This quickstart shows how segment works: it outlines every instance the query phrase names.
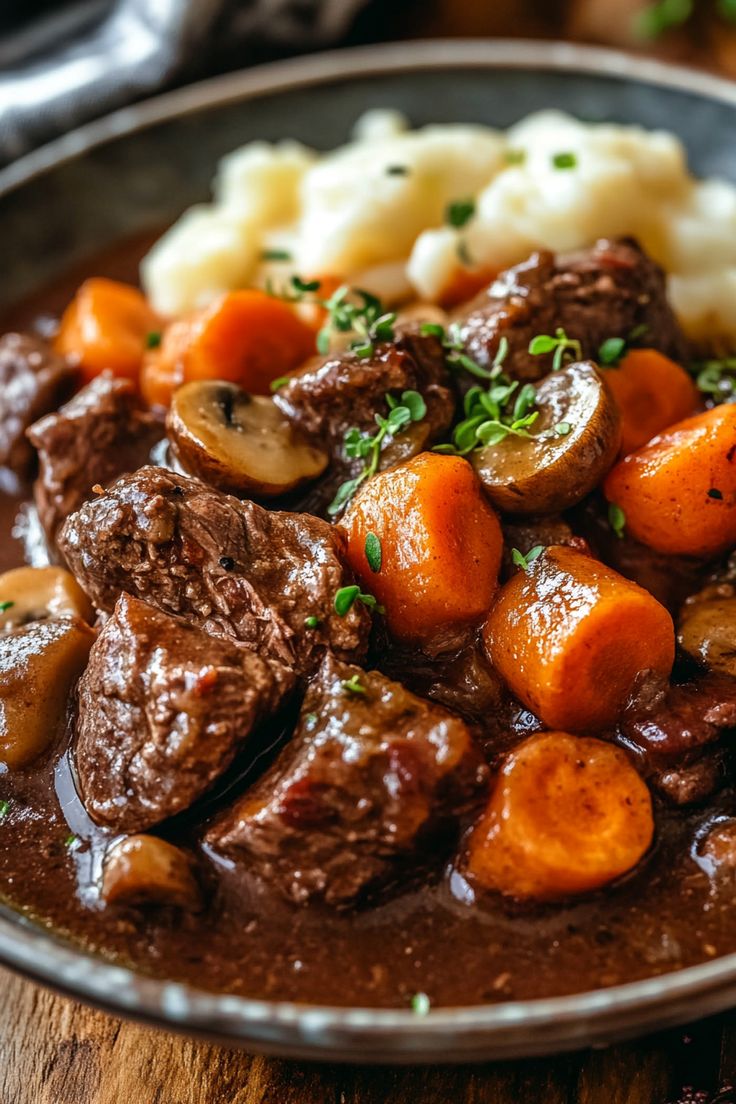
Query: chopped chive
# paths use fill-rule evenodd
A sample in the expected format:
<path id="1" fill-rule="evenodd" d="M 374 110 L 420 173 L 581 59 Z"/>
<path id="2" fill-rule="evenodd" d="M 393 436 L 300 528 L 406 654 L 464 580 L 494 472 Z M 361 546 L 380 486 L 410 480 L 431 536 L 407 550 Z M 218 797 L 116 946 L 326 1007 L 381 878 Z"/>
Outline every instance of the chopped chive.
<path id="1" fill-rule="evenodd" d="M 387 175 L 396 176 L 405 176 L 409 174 L 409 170 L 408 166 L 397 164 L 393 164 L 386 167 L 386 171 Z"/>
<path id="2" fill-rule="evenodd" d="M 567 151 L 563 151 L 554 154 L 552 157 L 552 163 L 554 168 L 562 170 L 567 169 L 571 169 L 577 167 L 577 156 L 573 152 Z"/>
<path id="3" fill-rule="evenodd" d="M 293 256 L 289 251 L 281 249 L 266 249 L 261 252 L 261 260 L 265 262 L 287 262 L 292 260 Z"/>
<path id="4" fill-rule="evenodd" d="M 314 615 L 309 615 L 305 620 L 305 627 L 309 629 L 317 629 L 321 624 L 321 619 Z"/>
<path id="5" fill-rule="evenodd" d="M 162 339 L 162 333 L 159 331 L 151 331 L 146 335 L 145 342 L 145 347 L 148 349 L 153 349 L 160 346 Z"/>
<path id="6" fill-rule="evenodd" d="M 0 822 L 7 816 L 10 808 L 10 802 L 7 800 L 2 800 L 0 803 Z"/>
<path id="7" fill-rule="evenodd" d="M 15 606 L 15 601 L 4 601 L 0 603 L 0 613 L 5 612 Z"/>

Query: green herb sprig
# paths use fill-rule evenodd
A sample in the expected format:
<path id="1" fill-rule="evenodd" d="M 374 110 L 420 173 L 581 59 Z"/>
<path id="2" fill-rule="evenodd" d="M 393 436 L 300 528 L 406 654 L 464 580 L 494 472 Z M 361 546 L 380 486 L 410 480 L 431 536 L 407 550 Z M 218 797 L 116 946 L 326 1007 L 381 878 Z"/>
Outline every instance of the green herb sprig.
<path id="1" fill-rule="evenodd" d="M 340 616 L 346 616 L 356 600 L 381 614 L 385 612 L 384 607 L 380 605 L 372 594 L 361 591 L 359 585 L 353 584 L 339 589 L 335 594 L 334 603 L 335 612 Z"/>
<path id="2" fill-rule="evenodd" d="M 341 680 L 341 687 L 345 692 L 356 695 L 366 695 L 367 691 L 365 686 L 360 681 L 359 675 L 355 674 L 346 680 Z"/>
<path id="3" fill-rule="evenodd" d="M 0 603 L 0 613 L 3 613 L 14 607 L 15 603 L 14 601 L 4 601 Z"/>
<path id="4" fill-rule="evenodd" d="M 610 503 L 608 509 L 608 521 L 611 529 L 618 539 L 623 539 L 625 534 L 626 517 L 622 508 L 614 503 Z"/>
<path id="5" fill-rule="evenodd" d="M 364 549 L 367 562 L 371 571 L 376 574 L 380 572 L 382 564 L 382 546 L 380 538 L 374 532 L 369 531 L 366 536 Z"/>
<path id="6" fill-rule="evenodd" d="M 476 207 L 474 200 L 469 198 L 455 201 L 448 204 L 445 213 L 445 220 L 448 225 L 457 229 L 461 229 L 471 220 L 475 213 Z"/>
<path id="7" fill-rule="evenodd" d="M 695 378 L 696 385 L 702 394 L 706 395 L 716 404 L 732 401 L 736 396 L 736 355 L 722 358 L 713 358 L 692 363 L 690 369 Z"/>
<path id="8" fill-rule="evenodd" d="M 378 431 L 371 434 L 354 427 L 347 431 L 344 438 L 344 451 L 347 458 L 364 460 L 364 465 L 358 475 L 342 483 L 338 488 L 334 498 L 328 507 L 328 513 L 332 516 L 338 514 L 352 497 L 360 485 L 377 472 L 383 446 L 387 437 L 396 437 L 411 423 L 421 421 L 426 415 L 426 403 L 421 394 L 413 389 L 402 392 L 400 401 L 386 393 L 386 402 L 390 410 L 386 418 L 377 412 L 374 416 Z"/>
<path id="9" fill-rule="evenodd" d="M 512 561 L 514 565 L 520 567 L 527 573 L 530 566 L 542 553 L 546 547 L 542 545 L 536 545 L 526 555 L 516 548 L 511 549 Z"/>
<path id="10" fill-rule="evenodd" d="M 580 340 L 569 338 L 563 328 L 557 327 L 554 335 L 537 335 L 530 342 L 528 348 L 529 355 L 538 356 L 553 352 L 552 369 L 557 372 L 566 363 L 582 360 L 582 348 Z"/>
<path id="11" fill-rule="evenodd" d="M 7 816 L 10 809 L 10 802 L 7 800 L 2 800 L 0 803 L 0 822 Z"/>

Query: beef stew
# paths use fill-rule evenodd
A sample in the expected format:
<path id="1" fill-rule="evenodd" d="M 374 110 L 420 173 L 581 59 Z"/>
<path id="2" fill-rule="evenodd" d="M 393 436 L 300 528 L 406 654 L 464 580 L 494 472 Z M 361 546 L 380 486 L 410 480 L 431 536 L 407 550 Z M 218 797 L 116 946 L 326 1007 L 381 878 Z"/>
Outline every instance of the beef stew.
<path id="1" fill-rule="evenodd" d="M 15 471 L 25 487 L 2 498 L 1 565 L 33 572 L 29 578 L 1 576 L 0 894 L 15 908 L 98 954 L 151 974 L 247 996 L 407 1008 L 419 992 L 440 1006 L 570 993 L 659 974 L 736 950 L 733 886 L 736 798 L 730 742 L 736 730 L 736 679 L 729 665 L 732 518 L 736 512 L 736 419 L 729 416 L 704 438 L 716 496 L 683 494 L 684 509 L 705 511 L 721 538 L 716 551 L 665 553 L 629 536 L 626 498 L 661 496 L 656 456 L 609 501 L 601 481 L 622 464 L 608 429 L 601 469 L 581 492 L 509 511 L 483 490 L 483 467 L 495 442 L 534 435 L 537 384 L 555 371 L 547 356 L 528 351 L 535 338 L 562 330 L 573 345 L 558 368 L 574 381 L 580 364 L 614 410 L 599 346 L 610 337 L 688 362 L 687 350 L 652 263 L 634 242 L 600 242 L 585 256 L 542 258 L 555 288 L 573 287 L 558 315 L 553 294 L 524 295 L 524 322 L 514 333 L 487 316 L 481 350 L 479 312 L 515 314 L 522 277 L 510 272 L 457 315 L 457 329 L 412 320 L 409 335 L 389 319 L 365 356 L 356 348 L 304 364 L 268 399 L 301 439 L 330 458 L 309 485 L 286 487 L 274 497 L 229 493 L 167 445 L 165 411 L 120 376 L 99 374 L 73 397 L 62 388 L 25 437 L 34 448 Z M 65 566 L 27 568 L 16 515 L 29 512 L 34 495 L 50 540 L 45 553 Z M 34 724 L 16 720 L 28 638 L 35 682 L 53 692 L 33 698 Z M 119 412 L 110 421 L 70 424 L 99 399 Z M 455 365 L 460 338 L 464 357 L 493 378 L 473 377 Z M 553 448 L 567 437 L 557 421 L 542 424 Z M 161 343 L 139 353 L 149 377 Z M 532 476 L 546 438 L 540 438 L 523 477 Z M 708 400 L 696 392 L 691 418 L 703 417 Z M 23 732 L 30 734 L 23 753 L 8 750 Z M 606 304 L 594 325 L 590 311 L 601 295 Z M 75 357 L 58 358 L 77 382 Z M 48 650 L 67 640 L 61 660 Z"/>

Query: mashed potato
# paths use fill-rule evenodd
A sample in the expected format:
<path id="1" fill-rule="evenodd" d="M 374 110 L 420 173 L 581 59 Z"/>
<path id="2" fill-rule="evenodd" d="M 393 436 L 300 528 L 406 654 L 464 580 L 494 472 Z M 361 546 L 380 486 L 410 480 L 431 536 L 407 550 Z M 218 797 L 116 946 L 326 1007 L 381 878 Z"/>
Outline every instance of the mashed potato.
<path id="1" fill-rule="evenodd" d="M 223 159 L 214 183 L 214 203 L 192 209 L 156 244 L 143 263 L 143 283 L 158 310 L 170 315 L 202 306 L 223 290 L 291 275 L 331 277 L 365 286 L 392 302 L 415 298 L 440 300 L 467 269 L 491 274 L 541 248 L 564 250 L 587 246 L 600 236 L 634 234 L 669 274 L 671 299 L 685 328 L 692 336 L 736 335 L 736 187 L 722 180 L 697 181 L 689 172 L 681 143 L 672 133 L 608 124 L 586 124 L 553 110 L 536 113 L 505 132 L 479 126 L 445 125 L 412 130 L 397 112 L 374 111 L 359 120 L 352 143 L 322 156 L 294 142 L 251 144 Z M 467 220 L 448 219 L 448 206 L 464 202 Z"/>

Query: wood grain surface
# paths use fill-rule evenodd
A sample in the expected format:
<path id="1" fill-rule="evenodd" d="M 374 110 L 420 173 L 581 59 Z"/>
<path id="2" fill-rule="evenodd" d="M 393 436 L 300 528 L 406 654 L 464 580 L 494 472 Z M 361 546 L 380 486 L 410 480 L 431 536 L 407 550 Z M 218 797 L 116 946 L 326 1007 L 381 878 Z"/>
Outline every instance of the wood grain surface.
<path id="1" fill-rule="evenodd" d="M 296 1063 L 259 1057 L 124 1022 L 49 992 L 0 969 L 0 1104 L 676 1104 L 736 1104 L 729 1085 L 736 1080 L 736 1014 L 704 1022 L 694 1027 L 603 1050 L 539 1060 L 481 1066 L 397 1068 Z"/>

